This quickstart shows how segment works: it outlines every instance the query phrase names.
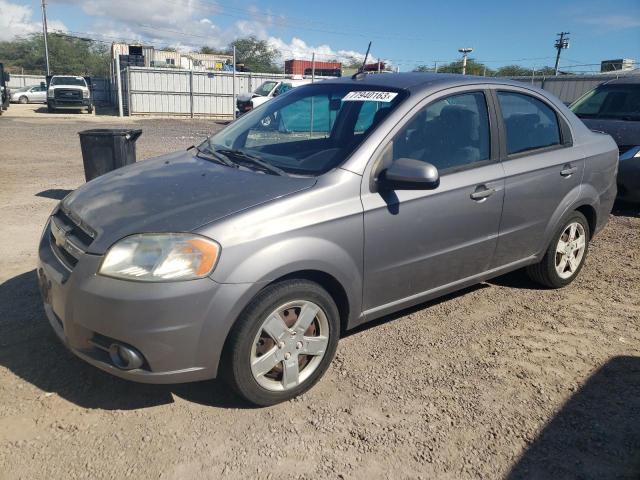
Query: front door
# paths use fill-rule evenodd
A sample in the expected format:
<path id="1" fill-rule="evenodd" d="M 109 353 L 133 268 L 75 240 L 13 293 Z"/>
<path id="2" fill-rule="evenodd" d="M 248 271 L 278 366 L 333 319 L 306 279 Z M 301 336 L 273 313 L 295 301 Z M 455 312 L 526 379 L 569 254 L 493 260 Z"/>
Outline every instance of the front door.
<path id="1" fill-rule="evenodd" d="M 364 251 L 364 308 L 368 313 L 381 312 L 440 289 L 486 271 L 490 266 L 496 246 L 504 197 L 504 175 L 502 166 L 497 160 L 498 152 L 493 151 L 486 95 L 484 91 L 471 91 L 453 95 L 433 101 L 413 116 L 392 140 L 390 159 L 411 158 L 431 163 L 439 170 L 440 186 L 431 190 L 402 190 L 371 192 L 367 185 L 363 190 L 365 244 Z"/>

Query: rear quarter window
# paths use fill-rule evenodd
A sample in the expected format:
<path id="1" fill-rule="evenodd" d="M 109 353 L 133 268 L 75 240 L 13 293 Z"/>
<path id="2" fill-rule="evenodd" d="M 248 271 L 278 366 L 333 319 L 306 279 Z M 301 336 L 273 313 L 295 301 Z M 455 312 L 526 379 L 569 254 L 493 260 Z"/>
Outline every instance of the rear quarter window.
<path id="1" fill-rule="evenodd" d="M 502 91 L 497 93 L 499 103 L 506 131 L 507 141 L 507 151 L 510 155 L 561 144 L 560 126 L 555 111 L 543 102 L 529 95 L 519 93 Z"/>

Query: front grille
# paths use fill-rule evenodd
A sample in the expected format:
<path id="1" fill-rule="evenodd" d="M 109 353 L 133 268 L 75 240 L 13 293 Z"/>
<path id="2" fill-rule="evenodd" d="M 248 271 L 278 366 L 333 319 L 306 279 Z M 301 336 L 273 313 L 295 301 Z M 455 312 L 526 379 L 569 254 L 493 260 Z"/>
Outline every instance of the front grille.
<path id="1" fill-rule="evenodd" d="M 74 89 L 62 89 L 58 88 L 60 89 L 55 89 L 54 94 L 56 100 L 65 101 L 75 101 L 82 100 L 82 91 Z"/>
<path id="2" fill-rule="evenodd" d="M 58 259 L 70 270 L 75 267 L 81 255 L 85 253 L 95 238 L 95 231 L 86 225 L 80 220 L 75 218 L 61 209 L 60 209 L 50 218 L 50 243 L 52 250 Z"/>

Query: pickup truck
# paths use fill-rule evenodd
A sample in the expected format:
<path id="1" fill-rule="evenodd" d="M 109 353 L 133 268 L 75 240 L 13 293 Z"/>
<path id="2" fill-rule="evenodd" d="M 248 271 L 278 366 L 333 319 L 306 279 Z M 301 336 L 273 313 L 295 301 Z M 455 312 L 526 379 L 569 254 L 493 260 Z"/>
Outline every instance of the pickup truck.
<path id="1" fill-rule="evenodd" d="M 80 110 L 85 108 L 89 114 L 93 113 L 93 101 L 91 93 L 90 84 L 85 77 L 79 76 L 73 76 L 55 75 L 48 78 L 47 99 L 48 112 L 53 112 L 57 110 L 66 109 Z"/>

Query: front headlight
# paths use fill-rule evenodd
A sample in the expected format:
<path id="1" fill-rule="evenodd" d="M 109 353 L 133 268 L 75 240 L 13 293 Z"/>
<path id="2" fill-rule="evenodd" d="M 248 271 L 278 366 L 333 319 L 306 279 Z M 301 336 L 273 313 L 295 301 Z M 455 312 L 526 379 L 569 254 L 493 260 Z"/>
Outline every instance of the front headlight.
<path id="1" fill-rule="evenodd" d="M 198 235 L 177 233 L 168 233 L 164 234 L 138 234 L 127 237 L 115 243 L 107 252 L 99 270 L 101 275 L 130 280 L 153 282 L 188 280 L 206 277 L 211 273 L 215 266 L 220 253 L 220 246 L 212 240 Z"/>
<path id="2" fill-rule="evenodd" d="M 53 89 L 49 89 L 47 92 L 47 97 L 50 98 L 54 98 L 54 91 Z"/>
<path id="3" fill-rule="evenodd" d="M 89 98 L 89 90 L 83 90 L 83 98 Z"/>

